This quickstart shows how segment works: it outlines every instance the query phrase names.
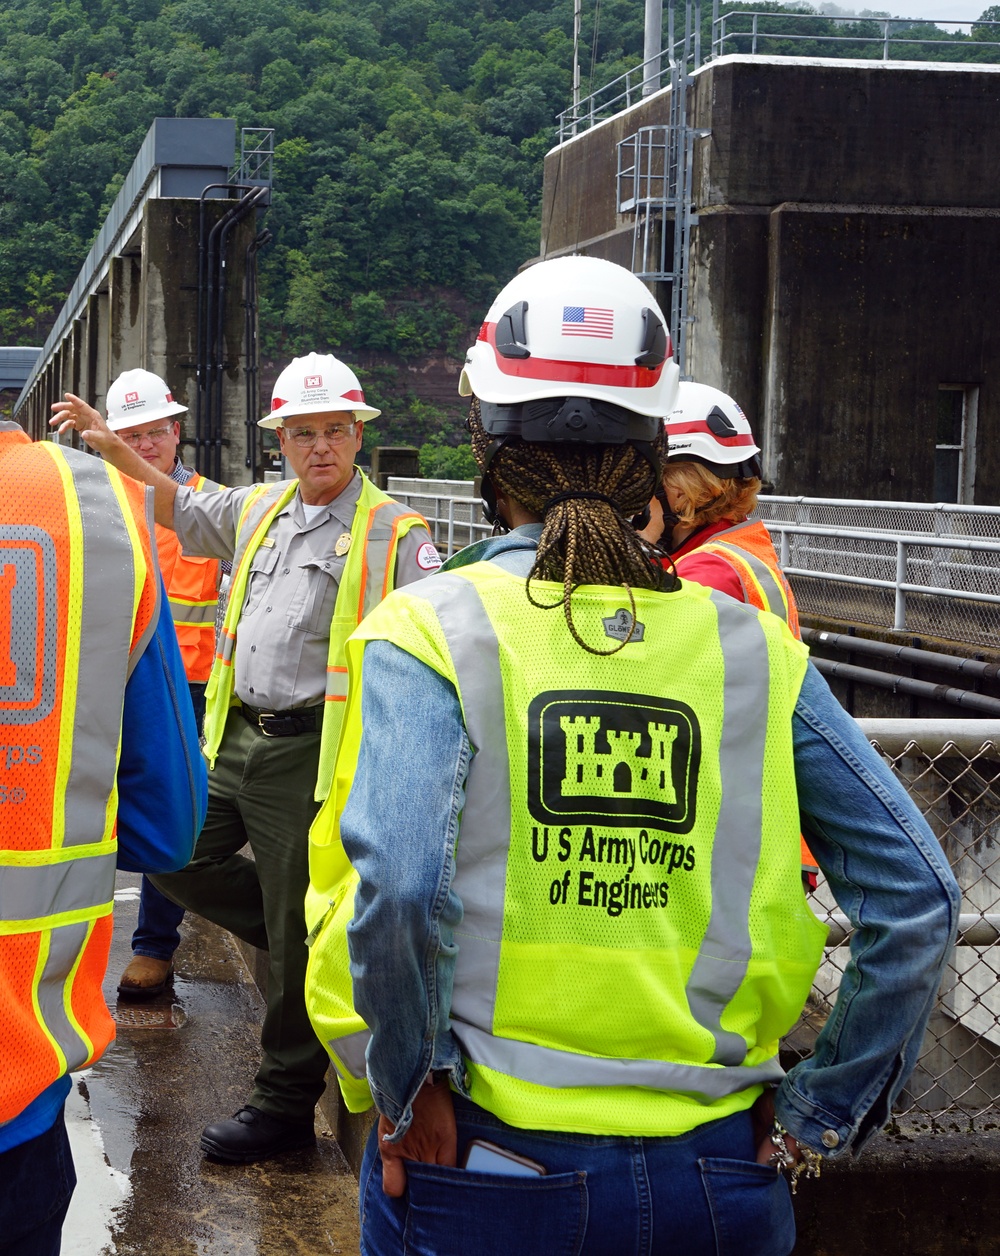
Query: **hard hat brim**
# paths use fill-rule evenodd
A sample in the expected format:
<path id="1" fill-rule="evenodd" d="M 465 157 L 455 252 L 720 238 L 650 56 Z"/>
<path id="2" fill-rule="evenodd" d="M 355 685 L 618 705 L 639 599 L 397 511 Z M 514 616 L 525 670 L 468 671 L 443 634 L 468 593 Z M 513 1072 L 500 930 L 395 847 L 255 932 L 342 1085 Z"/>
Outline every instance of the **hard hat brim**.
<path id="1" fill-rule="evenodd" d="M 109 430 L 117 432 L 126 429 L 143 426 L 148 423 L 168 418 L 172 418 L 188 412 L 188 407 L 175 402 L 171 402 L 159 407 L 152 414 L 118 416 L 118 417 L 106 419 Z"/>
<path id="2" fill-rule="evenodd" d="M 281 427 L 284 418 L 301 415 L 313 415 L 334 412 L 352 412 L 357 420 L 370 421 L 382 414 L 380 409 L 345 400 L 341 403 L 334 402 L 324 403 L 322 407 L 310 406 L 288 402 L 260 418 L 256 425 L 268 429 L 276 429 Z"/>

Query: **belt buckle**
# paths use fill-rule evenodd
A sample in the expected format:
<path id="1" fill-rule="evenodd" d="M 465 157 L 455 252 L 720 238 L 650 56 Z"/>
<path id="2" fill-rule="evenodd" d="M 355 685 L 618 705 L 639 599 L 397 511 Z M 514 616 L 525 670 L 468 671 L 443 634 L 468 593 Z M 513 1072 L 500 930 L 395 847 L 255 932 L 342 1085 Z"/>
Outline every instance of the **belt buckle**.
<path id="1" fill-rule="evenodd" d="M 274 713 L 258 712 L 257 725 L 264 736 L 269 737 L 273 737 L 278 734 L 269 731 L 267 726 L 264 721 L 278 718 Z"/>

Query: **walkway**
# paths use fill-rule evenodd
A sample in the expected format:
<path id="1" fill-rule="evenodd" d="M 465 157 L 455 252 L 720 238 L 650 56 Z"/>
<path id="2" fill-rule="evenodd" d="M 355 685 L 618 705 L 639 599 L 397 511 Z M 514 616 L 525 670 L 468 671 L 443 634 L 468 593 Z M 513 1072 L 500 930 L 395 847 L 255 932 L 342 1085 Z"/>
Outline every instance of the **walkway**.
<path id="1" fill-rule="evenodd" d="M 120 873 L 116 894 L 115 933 L 104 991 L 118 1022 L 118 1037 L 98 1066 L 78 1076 L 66 1110 L 79 1182 L 64 1230 L 63 1256 L 308 1256 L 358 1252 L 357 1185 L 327 1125 L 317 1124 L 318 1148 L 252 1166 L 228 1166 L 208 1161 L 197 1148 L 202 1125 L 237 1111 L 249 1093 L 257 1058 L 257 1031 L 263 1004 L 230 938 L 194 915 L 186 917 L 173 992 L 149 1003 L 116 1003 L 116 982 L 130 955 L 129 942 L 137 916 L 139 877 Z"/>

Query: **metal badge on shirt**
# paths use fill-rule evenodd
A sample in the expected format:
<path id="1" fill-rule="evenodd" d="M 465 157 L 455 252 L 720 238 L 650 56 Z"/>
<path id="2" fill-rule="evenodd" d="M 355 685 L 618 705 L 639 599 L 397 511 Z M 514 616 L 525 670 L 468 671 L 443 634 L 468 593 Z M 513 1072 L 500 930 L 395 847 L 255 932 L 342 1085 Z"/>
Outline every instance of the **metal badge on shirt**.
<path id="1" fill-rule="evenodd" d="M 350 532 L 345 532 L 337 540 L 334 547 L 334 552 L 337 557 L 341 557 L 347 554 L 350 548 L 352 541 L 352 537 Z"/>

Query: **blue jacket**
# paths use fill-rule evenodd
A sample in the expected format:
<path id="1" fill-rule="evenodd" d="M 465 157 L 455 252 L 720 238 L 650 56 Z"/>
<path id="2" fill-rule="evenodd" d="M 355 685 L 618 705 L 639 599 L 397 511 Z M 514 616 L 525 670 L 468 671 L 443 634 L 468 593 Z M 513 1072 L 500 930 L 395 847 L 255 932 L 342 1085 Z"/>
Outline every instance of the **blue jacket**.
<path id="1" fill-rule="evenodd" d="M 834 1011 L 819 1036 L 814 1055 L 792 1068 L 775 1095 L 778 1118 L 802 1144 L 833 1156 L 858 1148 L 888 1121 L 892 1103 L 914 1066 L 958 922 L 959 892 L 937 840 L 901 786 L 810 664 L 793 717 L 794 767 L 804 831 L 838 903 L 854 925 L 850 956 Z M 461 1054 L 448 1022 L 456 953 L 452 932 L 462 919 L 462 905 L 452 889 L 453 857 L 471 752 L 454 688 L 434 671 L 389 642 L 374 641 L 365 648 L 362 700 L 364 730 L 357 773 L 342 819 L 343 846 L 361 876 L 349 938 L 356 1007 L 372 1030 L 367 1069 L 378 1108 L 396 1125 L 397 1140 L 410 1124 L 412 1100 L 430 1070 L 449 1069 L 457 1089 L 463 1090 Z M 486 558 L 525 576 L 533 561 L 539 525 L 475 544 L 448 562 L 446 569 Z"/>
<path id="2" fill-rule="evenodd" d="M 169 614 L 161 613 L 153 636 L 136 664 L 125 688 L 120 761 L 117 776 L 119 792 L 118 828 L 118 868 L 135 872 L 164 872 L 177 870 L 188 864 L 205 816 L 207 804 L 207 776 L 177 640 Z M 71 1085 L 67 1074 L 43 1091 L 20 1115 L 0 1127 L 0 1153 L 40 1135 L 56 1121 Z M 165 589 L 161 589 L 161 608 L 168 608 Z"/>

